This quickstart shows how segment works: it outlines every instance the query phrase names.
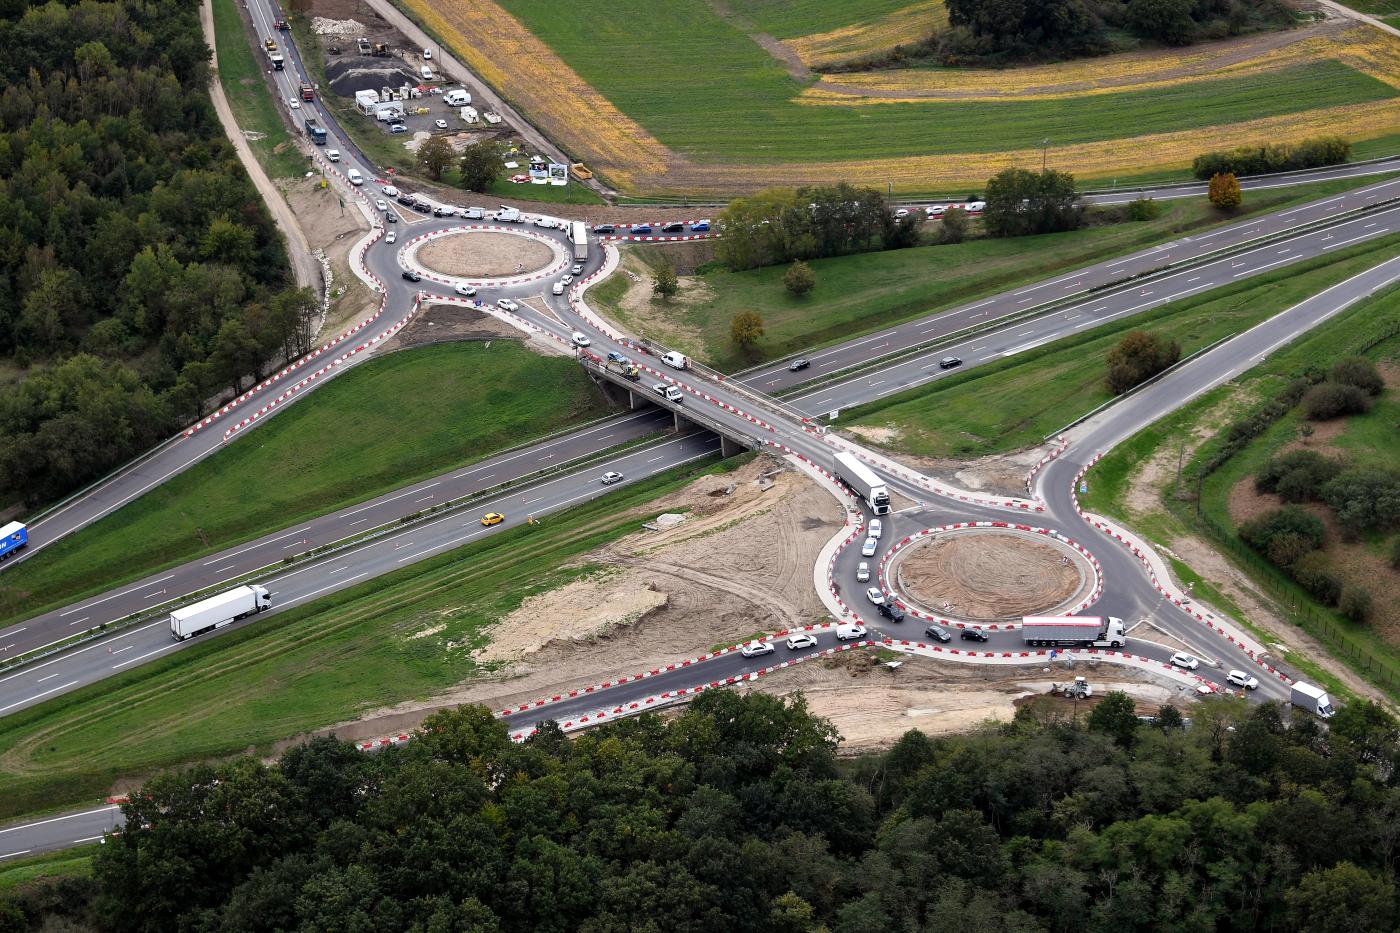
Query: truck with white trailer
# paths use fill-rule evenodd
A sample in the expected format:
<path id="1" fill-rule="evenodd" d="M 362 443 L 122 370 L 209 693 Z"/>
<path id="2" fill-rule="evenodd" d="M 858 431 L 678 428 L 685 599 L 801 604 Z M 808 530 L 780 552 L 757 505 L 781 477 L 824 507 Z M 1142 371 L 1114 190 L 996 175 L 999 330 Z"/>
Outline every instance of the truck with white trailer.
<path id="1" fill-rule="evenodd" d="M 833 471 L 837 478 L 861 497 L 867 504 L 875 515 L 888 514 L 891 510 L 889 490 L 873 471 L 849 452 L 836 453 L 834 460 Z"/>
<path id="2" fill-rule="evenodd" d="M 1022 637 L 1026 645 L 1040 647 L 1121 648 L 1126 644 L 1126 630 L 1122 619 L 1085 616 L 1044 617 L 1028 616 L 1022 619 Z"/>
<path id="3" fill-rule="evenodd" d="M 573 248 L 573 257 L 576 262 L 584 262 L 588 256 L 587 227 L 582 221 L 572 221 L 570 229 L 570 238 Z"/>
<path id="4" fill-rule="evenodd" d="M 212 596 L 193 604 L 172 611 L 170 615 L 170 628 L 172 637 L 179 641 L 228 625 L 235 621 L 270 608 L 271 600 L 268 590 L 260 585 L 245 585 Z"/>
<path id="5" fill-rule="evenodd" d="M 1301 681 L 1296 681 L 1291 685 L 1290 701 L 1293 705 L 1298 707 L 1325 719 L 1330 718 L 1336 713 L 1327 693 L 1317 686 Z"/>
<path id="6" fill-rule="evenodd" d="M 21 522 L 13 521 L 0 528 L 0 561 L 14 556 L 20 551 L 27 546 L 27 526 Z"/>

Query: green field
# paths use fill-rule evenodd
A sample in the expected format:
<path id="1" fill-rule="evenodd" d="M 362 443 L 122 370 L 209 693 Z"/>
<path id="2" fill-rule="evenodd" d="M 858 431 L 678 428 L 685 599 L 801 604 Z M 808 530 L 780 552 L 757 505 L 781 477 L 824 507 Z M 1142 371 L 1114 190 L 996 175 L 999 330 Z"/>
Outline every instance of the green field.
<path id="1" fill-rule="evenodd" d="M 660 17 L 650 0 L 622 0 L 601 6 L 559 3 L 555 0 L 504 0 L 503 5 L 599 92 L 673 150 L 694 160 L 753 163 L 838 161 L 1034 149 L 1047 137 L 1057 146 L 1210 126 L 1396 96 L 1397 89 L 1335 61 L 1324 61 L 1255 76 L 1181 83 L 1153 89 L 1067 99 L 873 104 L 856 107 L 806 106 L 792 100 L 801 89 L 777 60 L 700 0 L 672 0 Z"/>
<path id="2" fill-rule="evenodd" d="M 1346 180 L 1246 194 L 1245 211 L 1226 220 L 1202 199 L 1163 201 L 1163 215 L 1154 221 L 1093 226 L 1079 231 L 1020 239 L 978 239 L 958 244 L 854 255 L 812 262 L 818 285 L 805 299 L 793 299 L 781 284 L 786 266 L 741 272 L 711 271 L 701 277 L 702 292 L 689 288 L 673 306 L 653 301 L 645 321 L 622 309 L 619 303 L 630 287 L 649 289 L 647 282 L 632 287 L 624 275 L 615 276 L 589 292 L 590 300 L 632 332 L 650 336 L 731 373 L 759 360 L 775 359 L 869 332 L 1076 268 L 1260 212 L 1279 210 L 1375 183 L 1376 178 Z M 763 317 L 766 333 L 753 355 L 738 352 L 729 339 L 729 322 L 740 310 L 755 310 Z M 638 254 L 650 261 L 665 255 L 665 247 L 641 248 Z"/>
<path id="3" fill-rule="evenodd" d="M 89 592 L 101 590 L 376 495 L 605 413 L 604 401 L 574 361 L 560 357 L 542 357 L 508 340 L 495 340 L 488 349 L 481 343 L 449 343 L 392 353 L 352 368 L 219 452 L 100 521 L 6 572 L 0 583 L 0 610 L 7 619 L 26 617 Z"/>
<path id="4" fill-rule="evenodd" d="M 298 178 L 307 170 L 307 160 L 296 148 L 277 108 L 283 105 L 272 96 L 263 77 L 264 59 L 256 58 L 236 0 L 212 0 L 219 78 L 236 121 L 249 137 L 249 146 L 269 176 L 273 178 Z"/>
<path id="5" fill-rule="evenodd" d="M 48 880 L 71 877 L 86 877 L 92 874 L 92 859 L 97 849 L 96 843 L 84 846 L 10 860 L 0 863 L 0 894 L 8 894 L 17 888 L 39 879 Z"/>
<path id="6" fill-rule="evenodd" d="M 791 38 L 827 32 L 846 26 L 868 22 L 910 6 L 913 0 L 844 0 L 834 3 L 830 0 L 729 0 L 725 6 L 750 21 L 762 31 L 779 38 Z"/>
<path id="7" fill-rule="evenodd" d="M 435 695 L 483 672 L 469 654 L 489 639 L 483 628 L 517 607 L 526 596 L 564 584 L 591 569 L 565 565 L 591 549 L 637 529 L 638 523 L 654 516 L 646 504 L 704 472 L 728 469 L 735 462 L 680 468 L 543 519 L 539 526 L 522 526 L 267 619 L 0 720 L 0 819 L 100 797 L 119 777 L 143 775 L 174 764 L 254 749 L 265 753 L 275 741 L 354 717 L 363 711 Z"/>
<path id="8" fill-rule="evenodd" d="M 899 438 L 886 443 L 894 449 L 922 456 L 968 458 L 1032 446 L 1067 423 L 1112 398 L 1103 383 L 1105 355 L 1127 331 L 1140 328 L 1178 340 L 1184 357 L 1224 337 L 1238 333 L 1303 299 L 1396 253 L 1400 235 L 1394 235 L 1326 257 L 1312 260 L 1087 331 L 1007 359 L 843 413 L 842 424 L 896 428 Z"/>

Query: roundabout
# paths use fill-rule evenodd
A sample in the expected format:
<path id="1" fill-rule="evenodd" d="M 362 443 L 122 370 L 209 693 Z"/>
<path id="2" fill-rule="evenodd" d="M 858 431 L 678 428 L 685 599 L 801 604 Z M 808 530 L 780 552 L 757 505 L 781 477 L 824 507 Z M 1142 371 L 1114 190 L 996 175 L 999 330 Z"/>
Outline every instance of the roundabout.
<path id="1" fill-rule="evenodd" d="M 415 272 L 425 280 L 450 286 L 507 287 L 525 284 L 561 275 L 567 271 L 571 258 L 562 242 L 526 228 L 496 224 L 474 225 L 442 228 L 416 236 L 406 244 L 398 254 L 398 263 L 402 269 Z"/>

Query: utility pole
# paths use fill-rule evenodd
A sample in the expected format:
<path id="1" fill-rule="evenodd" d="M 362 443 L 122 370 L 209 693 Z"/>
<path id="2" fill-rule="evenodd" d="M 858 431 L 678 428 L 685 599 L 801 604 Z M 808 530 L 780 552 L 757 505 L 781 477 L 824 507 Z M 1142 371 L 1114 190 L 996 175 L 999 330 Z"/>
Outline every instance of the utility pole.
<path id="1" fill-rule="evenodd" d="M 1048 147 L 1050 143 L 1049 138 L 1044 138 L 1042 142 L 1042 175 L 1047 171 L 1048 159 Z"/>

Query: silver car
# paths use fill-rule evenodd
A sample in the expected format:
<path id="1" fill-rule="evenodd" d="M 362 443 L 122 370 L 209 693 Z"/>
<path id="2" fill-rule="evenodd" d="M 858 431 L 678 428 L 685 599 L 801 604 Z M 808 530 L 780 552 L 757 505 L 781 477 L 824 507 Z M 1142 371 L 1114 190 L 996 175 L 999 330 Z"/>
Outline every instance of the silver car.
<path id="1" fill-rule="evenodd" d="M 867 537 L 861 549 L 862 556 L 867 557 L 873 557 L 878 549 L 878 539 L 873 537 Z"/>
<path id="2" fill-rule="evenodd" d="M 623 474 L 615 471 L 609 471 L 604 473 L 601 479 L 601 483 L 606 486 L 622 481 L 624 478 Z"/>
<path id="3" fill-rule="evenodd" d="M 754 642 L 741 646 L 740 653 L 745 657 L 751 658 L 772 653 L 776 650 L 771 643 L 765 642 Z"/>

